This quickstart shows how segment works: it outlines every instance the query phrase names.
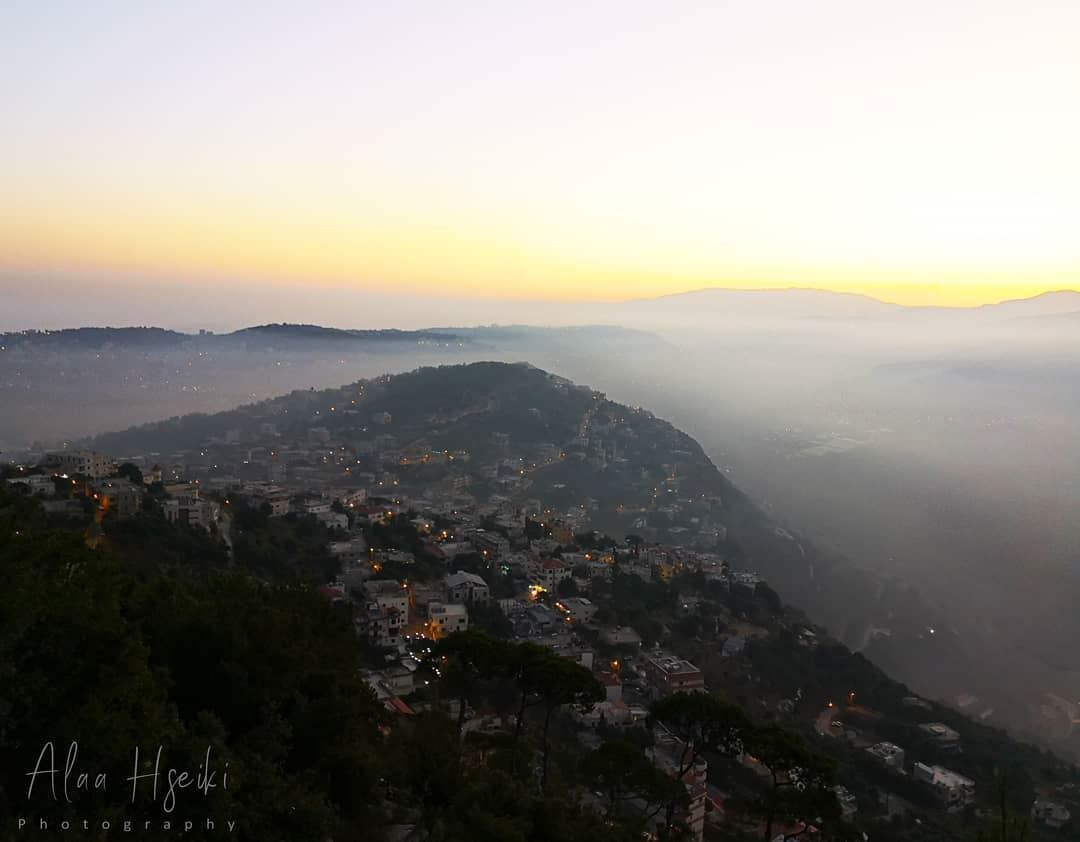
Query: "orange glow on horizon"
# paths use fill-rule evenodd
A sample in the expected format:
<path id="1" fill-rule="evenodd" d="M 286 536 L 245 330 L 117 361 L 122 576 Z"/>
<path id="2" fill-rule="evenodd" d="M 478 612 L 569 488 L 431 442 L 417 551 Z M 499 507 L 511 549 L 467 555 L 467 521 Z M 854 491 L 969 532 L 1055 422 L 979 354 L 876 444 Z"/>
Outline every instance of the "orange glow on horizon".
<path id="1" fill-rule="evenodd" d="M 943 5 L 925 0 L 894 7 L 849 0 L 828 4 L 692 4 L 677 15 L 660 14 L 653 3 L 525 4 L 492 9 L 448 4 L 427 14 L 387 4 L 342 4 L 315 17 L 288 3 L 250 10 L 196 0 L 139 10 L 83 8 L 62 27 L 41 3 L 0 9 L 0 83 L 9 109 L 0 143 L 0 286 L 26 286 L 18 301 L 34 319 L 60 299 L 131 289 L 146 301 L 167 286 L 264 290 L 349 289 L 394 296 L 550 302 L 556 319 L 562 302 L 615 302 L 707 288 L 813 288 L 859 293 L 902 304 L 970 306 L 1080 286 L 1080 110 L 1067 108 L 1080 81 L 1075 42 L 1080 5 L 1060 0 L 1032 4 L 1006 0 L 990 14 L 975 0 Z"/>
<path id="2" fill-rule="evenodd" d="M 338 219 L 291 220 L 187 212 L 99 214 L 68 205 L 61 214 L 28 214 L 5 225 L 0 233 L 0 268 L 8 273 L 54 272 L 76 276 L 90 272 L 122 285 L 125 277 L 137 277 L 142 284 L 182 275 L 196 285 L 228 281 L 240 284 L 286 286 L 299 284 L 318 289 L 347 288 L 408 294 L 511 300 L 603 302 L 662 296 L 707 288 L 756 289 L 812 288 L 867 295 L 886 302 L 915 306 L 974 306 L 1080 286 L 1080 272 L 1057 267 L 1034 271 L 996 267 L 957 268 L 903 267 L 885 271 L 876 267 L 763 264 L 719 265 L 711 272 L 673 256 L 668 270 L 659 251 L 636 265 L 625 264 L 617 253 L 585 255 L 578 261 L 537 250 L 516 240 L 510 230 L 482 232 L 476 228 L 428 223 L 394 224 L 385 220 L 351 226 Z"/>

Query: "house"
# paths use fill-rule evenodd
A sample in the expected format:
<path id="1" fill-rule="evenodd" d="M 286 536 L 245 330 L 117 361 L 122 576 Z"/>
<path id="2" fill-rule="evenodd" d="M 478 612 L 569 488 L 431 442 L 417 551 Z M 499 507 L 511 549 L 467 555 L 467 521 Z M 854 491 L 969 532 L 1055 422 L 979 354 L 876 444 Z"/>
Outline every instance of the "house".
<path id="1" fill-rule="evenodd" d="M 434 603 L 446 602 L 443 587 L 432 584 L 413 583 L 410 588 L 410 607 L 413 614 L 426 619 L 429 615 L 429 606 Z"/>
<path id="2" fill-rule="evenodd" d="M 279 517 L 289 513 L 290 509 L 290 495 L 288 490 L 281 486 L 264 483 L 253 483 L 243 488 L 243 493 L 248 496 L 256 507 L 266 504 L 270 505 L 270 517 Z"/>
<path id="3" fill-rule="evenodd" d="M 482 529 L 478 529 L 471 532 L 468 537 L 469 542 L 485 559 L 491 560 L 503 557 L 510 553 L 510 541 L 496 532 L 490 532 Z"/>
<path id="4" fill-rule="evenodd" d="M 483 578 L 478 575 L 459 570 L 444 577 L 444 590 L 447 602 L 452 603 L 477 604 L 483 604 L 488 602 L 490 598 L 490 590 Z"/>
<path id="5" fill-rule="evenodd" d="M 583 597 L 567 597 L 556 602 L 556 608 L 562 612 L 573 623 L 587 623 L 592 620 L 598 610 L 596 605 L 588 599 Z"/>
<path id="6" fill-rule="evenodd" d="M 26 475 L 8 479 L 7 483 L 13 487 L 24 486 L 29 494 L 34 495 L 44 494 L 50 496 L 55 493 L 55 484 L 51 475 L 43 474 L 38 474 L 34 475 Z"/>
<path id="7" fill-rule="evenodd" d="M 389 647 L 396 646 L 400 640 L 400 636 L 407 625 L 407 614 L 394 607 L 382 607 L 376 602 L 372 601 L 367 603 L 363 612 L 357 620 L 359 630 L 367 636 L 374 645 L 382 647 Z"/>
<path id="8" fill-rule="evenodd" d="M 347 563 L 356 563 L 368 559 L 368 547 L 365 539 L 361 536 L 356 536 L 344 541 L 330 542 L 328 546 L 329 553 L 336 558 Z"/>
<path id="9" fill-rule="evenodd" d="M 857 804 L 855 796 L 845 787 L 841 785 L 836 785 L 832 789 L 837 799 L 843 818 L 846 820 L 850 819 L 857 811 Z"/>
<path id="10" fill-rule="evenodd" d="M 757 585 L 762 581 L 760 576 L 754 572 L 744 571 L 739 571 L 730 574 L 730 579 L 733 585 L 739 586 L 752 591 L 756 590 Z"/>
<path id="11" fill-rule="evenodd" d="M 1045 800 L 1037 799 L 1031 809 L 1031 819 L 1052 828 L 1059 829 L 1070 820 L 1071 814 L 1068 808 L 1059 803 Z"/>
<path id="12" fill-rule="evenodd" d="M 903 771 L 904 767 L 905 752 L 902 748 L 890 742 L 881 742 L 867 748 L 866 751 L 872 755 L 885 765 L 899 771 Z"/>
<path id="13" fill-rule="evenodd" d="M 428 636 L 434 640 L 438 640 L 450 634 L 468 629 L 468 611 L 464 605 L 433 602 L 428 605 Z"/>
<path id="14" fill-rule="evenodd" d="M 975 795 L 975 785 L 973 781 L 941 766 L 931 766 L 921 763 L 915 763 L 912 773 L 912 778 L 931 787 L 938 799 L 949 812 L 958 812 L 973 803 Z"/>
<path id="15" fill-rule="evenodd" d="M 402 664 L 398 663 L 383 670 L 380 674 L 384 684 L 394 694 L 400 696 L 411 694 L 415 690 L 414 679 L 414 672 Z"/>
<path id="16" fill-rule="evenodd" d="M 362 587 L 367 604 L 365 614 L 367 633 L 369 638 L 378 646 L 392 646 L 397 644 L 409 620 L 409 592 L 401 583 L 391 579 L 372 579 L 365 582 Z"/>
<path id="17" fill-rule="evenodd" d="M 126 517 L 141 511 L 144 491 L 143 486 L 133 484 L 126 479 L 117 478 L 98 482 L 93 485 L 94 498 L 98 503 L 99 507 L 105 511 L 114 513 L 117 517 Z"/>
<path id="18" fill-rule="evenodd" d="M 585 555 L 585 564 L 587 568 L 589 578 L 601 578 L 607 580 L 611 579 L 614 569 L 614 560 L 610 554 L 598 555 L 590 553 Z"/>
<path id="19" fill-rule="evenodd" d="M 642 642 L 640 635 L 631 627 L 620 626 L 618 627 L 606 627 L 601 629 L 599 635 L 600 641 L 609 646 L 634 650 L 640 649 Z"/>
<path id="20" fill-rule="evenodd" d="M 332 529 L 348 530 L 349 526 L 349 520 L 347 514 L 334 511 L 329 511 L 316 515 L 317 519 L 324 525 Z"/>
<path id="21" fill-rule="evenodd" d="M 176 499 L 182 502 L 193 501 L 200 499 L 200 488 L 198 482 L 176 482 L 165 484 L 162 488 L 168 497 Z"/>
<path id="22" fill-rule="evenodd" d="M 452 542 L 448 541 L 436 545 L 444 561 L 451 562 L 461 555 L 470 555 L 476 551 L 470 542 Z"/>
<path id="23" fill-rule="evenodd" d="M 915 707 L 931 711 L 932 707 L 931 703 L 916 696 L 905 696 L 902 700 L 902 704 L 907 707 Z"/>
<path id="24" fill-rule="evenodd" d="M 363 588 L 368 601 L 377 604 L 380 609 L 394 610 L 402 615 L 407 624 L 409 605 L 409 596 L 407 588 L 395 579 L 371 579 L 364 583 Z"/>
<path id="25" fill-rule="evenodd" d="M 928 735 L 944 749 L 958 750 L 960 746 L 960 736 L 958 732 L 946 725 L 940 722 L 934 722 L 920 724 L 919 728 Z"/>
<path id="26" fill-rule="evenodd" d="M 91 450 L 81 450 L 63 451 L 50 455 L 50 462 L 56 464 L 60 472 L 69 475 L 81 475 L 95 480 L 110 476 L 115 472 L 115 464 L 109 457 Z"/>
<path id="27" fill-rule="evenodd" d="M 545 559 L 540 562 L 538 570 L 534 575 L 535 582 L 548 591 L 555 591 L 559 583 L 572 575 L 572 567 L 557 559 Z"/>
<path id="28" fill-rule="evenodd" d="M 162 504 L 162 508 L 165 518 L 171 523 L 177 523 L 191 527 L 209 530 L 210 526 L 217 521 L 220 508 L 216 502 L 186 496 L 184 497 L 166 499 Z"/>
<path id="29" fill-rule="evenodd" d="M 610 671 L 602 671 L 595 674 L 596 680 L 604 687 L 606 700 L 610 702 L 622 701 L 622 682 L 618 675 Z"/>
<path id="30" fill-rule="evenodd" d="M 40 504 L 42 509 L 48 514 L 59 515 L 76 516 L 81 515 L 83 511 L 80 499 L 76 498 L 53 500 L 48 499 L 42 500 Z"/>
<path id="31" fill-rule="evenodd" d="M 384 708 L 392 714 L 403 715 L 413 715 L 414 711 L 403 701 L 390 690 L 382 676 L 376 673 L 363 676 L 365 681 L 374 693 L 377 700 L 383 704 Z"/>
<path id="32" fill-rule="evenodd" d="M 628 575 L 635 575 L 647 582 L 652 581 L 652 567 L 648 562 L 637 559 L 630 559 L 625 561 L 620 561 L 618 565 L 619 572 Z"/>
<path id="33" fill-rule="evenodd" d="M 315 498 L 303 501 L 300 505 L 300 512 L 304 514 L 317 516 L 331 512 L 331 502 L 321 499 Z"/>
<path id="34" fill-rule="evenodd" d="M 705 691 L 704 676 L 700 669 L 690 662 L 670 653 L 658 651 L 645 656 L 643 666 L 646 679 L 656 696 L 679 692 Z"/>
<path id="35" fill-rule="evenodd" d="M 534 636 L 552 633 L 558 626 L 558 618 L 554 611 L 546 606 L 539 604 L 532 604 L 526 609 L 523 621 L 523 627 L 526 633 Z"/>

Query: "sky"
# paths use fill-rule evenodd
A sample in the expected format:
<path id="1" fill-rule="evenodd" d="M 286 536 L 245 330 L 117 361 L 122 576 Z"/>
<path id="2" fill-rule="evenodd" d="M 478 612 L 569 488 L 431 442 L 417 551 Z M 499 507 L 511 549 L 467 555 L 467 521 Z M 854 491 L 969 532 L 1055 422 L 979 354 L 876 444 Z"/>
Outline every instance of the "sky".
<path id="1" fill-rule="evenodd" d="M 81 302 L 172 301 L 178 318 L 196 318 L 205 294 L 356 296 L 396 300 L 615 301 L 707 287 L 811 287 L 860 292 L 907 304 L 969 305 L 1080 285 L 1080 4 L 1072 0 L 966 0 L 890 3 L 867 0 L 756 0 L 752 2 L 332 3 L 72 3 L 8 0 L 0 8 L 0 287 L 29 320 Z"/>

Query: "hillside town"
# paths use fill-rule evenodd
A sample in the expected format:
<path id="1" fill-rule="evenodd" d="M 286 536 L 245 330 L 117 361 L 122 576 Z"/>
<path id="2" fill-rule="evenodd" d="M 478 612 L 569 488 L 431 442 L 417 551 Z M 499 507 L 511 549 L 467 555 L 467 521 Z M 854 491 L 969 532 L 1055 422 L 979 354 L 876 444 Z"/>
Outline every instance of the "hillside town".
<path id="1" fill-rule="evenodd" d="M 108 540 L 109 525 L 151 516 L 215 542 L 228 566 L 245 566 L 261 576 L 252 541 L 270 541 L 290 572 L 305 579 L 337 610 L 348 612 L 365 665 L 365 680 L 390 715 L 407 717 L 440 707 L 459 720 L 465 732 L 510 733 L 513 718 L 493 708 L 461 708 L 434 693 L 439 673 L 432 649 L 457 634 L 476 629 L 506 641 L 535 644 L 588 670 L 603 689 L 601 700 L 566 710 L 567 728 L 583 750 L 597 749 L 605 735 L 648 731 L 648 758 L 687 789 L 678 817 L 695 841 L 734 828 L 761 836 L 762 819 L 746 806 L 756 780 L 777 779 L 765 760 L 744 749 L 732 753 L 741 777 L 710 777 L 710 759 L 651 711 L 657 702 L 674 695 L 713 692 L 736 700 L 753 715 L 799 728 L 823 750 L 848 760 L 831 788 L 844 822 L 922 822 L 930 815 L 964 814 L 994 801 L 993 785 L 962 734 L 961 717 L 890 682 L 780 600 L 729 538 L 723 493 L 708 482 L 690 439 L 646 412 L 619 407 L 595 392 L 550 378 L 560 402 L 509 407 L 488 396 L 402 412 L 387 408 L 388 378 L 328 392 L 300 393 L 226 414 L 221 430 L 211 430 L 187 447 L 107 452 L 79 446 L 33 455 L 8 472 L 8 487 L 37 498 L 50 516 L 88 519 L 88 540 Z M 1029 819 L 1052 833 L 1070 825 L 1076 784 L 1034 783 Z M 768 831 L 779 840 L 816 830 L 808 819 L 771 822 Z M 190 432 L 175 421 L 171 436 L 181 442 Z M 510 418 L 518 426 L 491 427 Z"/>

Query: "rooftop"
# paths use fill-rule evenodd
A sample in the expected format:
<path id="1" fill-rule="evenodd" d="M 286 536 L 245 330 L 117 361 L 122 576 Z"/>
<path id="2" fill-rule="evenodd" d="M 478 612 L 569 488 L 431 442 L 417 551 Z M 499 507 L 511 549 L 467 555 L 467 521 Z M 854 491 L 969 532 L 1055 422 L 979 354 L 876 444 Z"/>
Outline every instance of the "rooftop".
<path id="1" fill-rule="evenodd" d="M 459 570 L 445 577 L 445 583 L 447 587 L 452 588 L 464 584 L 469 584 L 479 587 L 487 587 L 487 583 L 478 575 L 464 571 Z"/>
<path id="2" fill-rule="evenodd" d="M 701 672 L 698 668 L 689 661 L 667 653 L 663 653 L 657 655 L 649 656 L 648 661 L 655 667 L 667 675 L 680 675 Z"/>
<path id="3" fill-rule="evenodd" d="M 367 581 L 364 586 L 368 593 L 372 595 L 378 595 L 391 596 L 397 594 L 405 595 L 405 588 L 399 581 L 391 579 L 373 579 Z"/>

